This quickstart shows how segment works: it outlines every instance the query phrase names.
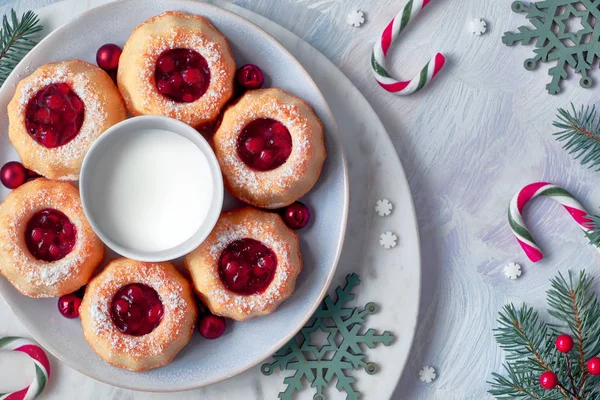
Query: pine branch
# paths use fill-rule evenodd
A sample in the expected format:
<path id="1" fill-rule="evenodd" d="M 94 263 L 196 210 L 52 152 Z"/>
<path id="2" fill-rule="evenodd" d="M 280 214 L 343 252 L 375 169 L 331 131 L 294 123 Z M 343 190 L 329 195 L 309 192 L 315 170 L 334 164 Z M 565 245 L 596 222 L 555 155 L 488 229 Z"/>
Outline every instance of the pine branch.
<path id="1" fill-rule="evenodd" d="M 40 24 L 38 16 L 33 11 L 29 11 L 23 14 L 19 20 L 15 11 L 11 10 L 10 20 L 5 14 L 2 21 L 2 27 L 0 31 L 0 85 L 3 84 L 7 77 L 21 60 L 37 43 L 39 39 L 39 33 L 43 28 Z"/>
<path id="2" fill-rule="evenodd" d="M 590 226 L 591 230 L 585 233 L 590 243 L 595 246 L 600 248 L 600 216 L 594 215 L 588 215 L 585 217 L 591 221 Z"/>
<path id="3" fill-rule="evenodd" d="M 597 167 L 596 171 L 600 171 L 600 121 L 597 117 L 597 113 L 594 106 L 590 107 L 582 107 L 578 112 L 573 104 L 571 104 L 572 111 L 568 111 L 564 109 L 558 109 L 557 121 L 552 124 L 560 130 L 553 134 L 558 142 L 567 142 L 562 146 L 570 154 L 574 155 L 574 159 L 580 159 L 580 163 L 590 168 Z"/>
<path id="4" fill-rule="evenodd" d="M 518 308 L 511 304 L 506 306 L 499 312 L 498 323 L 494 336 L 499 345 L 506 353 L 505 376 L 496 373 L 492 374 L 490 393 L 498 399 L 529 399 L 552 400 L 562 399 L 577 400 L 600 400 L 600 393 L 596 388 L 600 383 L 600 377 L 588 374 L 586 364 L 589 358 L 600 355 L 600 305 L 592 287 L 593 279 L 583 272 L 575 275 L 570 272 L 566 278 L 561 274 L 551 280 L 551 287 L 548 291 L 549 314 L 558 320 L 560 324 L 550 325 L 543 321 L 535 310 L 525 304 Z M 575 343 L 574 347 L 567 355 L 559 352 L 555 344 L 556 337 L 568 329 Z M 557 388 L 548 390 L 542 388 L 539 381 L 541 374 L 547 371 L 553 372 L 558 380 Z"/>
<path id="5" fill-rule="evenodd" d="M 575 341 L 575 347 L 572 355 L 577 358 L 577 364 L 573 370 L 573 375 L 577 377 L 579 389 L 585 392 L 582 388 L 593 387 L 600 382 L 600 378 L 586 374 L 585 360 L 598 355 L 600 351 L 600 312 L 598 300 L 592 289 L 593 279 L 581 271 L 579 275 L 577 281 L 573 282 L 573 274 L 569 272 L 568 280 L 561 274 L 551 281 L 551 288 L 548 292 L 548 303 L 550 307 L 549 313 L 564 323 L 571 331 Z M 556 335 L 562 332 L 556 331 Z"/>
<path id="6" fill-rule="evenodd" d="M 493 388 L 488 392 L 498 400 L 519 399 L 543 399 L 547 400 L 552 399 L 560 399 L 563 397 L 554 393 L 554 397 L 545 397 L 546 393 L 540 388 L 537 376 L 532 373 L 521 373 L 516 371 L 512 363 L 508 362 L 504 367 L 507 374 L 507 378 L 497 373 L 492 373 L 493 381 L 488 382 Z"/>
<path id="7" fill-rule="evenodd" d="M 549 370 L 548 365 L 543 361 L 542 356 L 546 351 L 549 346 L 547 339 L 548 328 L 547 324 L 540 319 L 537 312 L 524 304 L 517 310 L 513 304 L 509 304 L 500 312 L 498 321 L 499 327 L 495 329 L 495 338 L 501 349 L 507 352 L 507 360 L 519 360 L 525 358 L 531 363 L 531 367 L 538 371 L 544 372 Z M 512 365 L 518 367 L 520 365 Z"/>

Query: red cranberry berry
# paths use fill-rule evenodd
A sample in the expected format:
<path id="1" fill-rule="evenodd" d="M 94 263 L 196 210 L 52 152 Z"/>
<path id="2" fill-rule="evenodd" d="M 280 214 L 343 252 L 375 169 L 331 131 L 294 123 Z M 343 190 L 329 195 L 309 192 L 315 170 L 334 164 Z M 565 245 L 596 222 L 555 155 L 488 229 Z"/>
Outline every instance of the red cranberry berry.
<path id="1" fill-rule="evenodd" d="M 116 70 L 118 67 L 119 61 L 122 51 L 120 47 L 115 44 L 110 43 L 102 45 L 97 51 L 96 58 L 97 65 L 102 69 L 106 71 Z"/>
<path id="2" fill-rule="evenodd" d="M 258 89 L 262 87 L 264 83 L 264 75 L 262 71 L 258 66 L 252 64 L 248 64 L 243 66 L 237 71 L 236 76 L 237 83 L 243 88 L 247 90 L 251 90 Z"/>
<path id="3" fill-rule="evenodd" d="M 600 358 L 598 357 L 594 357 L 589 360 L 587 364 L 587 368 L 588 372 L 592 375 L 600 375 Z"/>
<path id="4" fill-rule="evenodd" d="M 204 338 L 209 339 L 215 339 L 220 337 L 224 333 L 226 326 L 226 322 L 224 318 L 210 314 L 208 314 L 201 317 L 198 323 L 198 331 Z"/>
<path id="5" fill-rule="evenodd" d="M 304 204 L 300 202 L 296 202 L 291 205 L 283 209 L 282 214 L 284 221 L 290 228 L 295 229 L 300 229 L 305 227 L 309 223 L 311 215 L 309 208 Z"/>
<path id="6" fill-rule="evenodd" d="M 209 314 L 208 308 L 206 306 L 202 301 L 202 300 L 197 297 L 195 297 L 196 304 L 198 309 L 199 317 L 201 317 L 205 314 Z"/>
<path id="7" fill-rule="evenodd" d="M 555 373 L 554 373 L 550 371 L 545 371 L 540 377 L 540 385 L 545 389 L 550 390 L 555 388 L 558 384 L 558 379 Z"/>
<path id="8" fill-rule="evenodd" d="M 117 328 L 123 333 L 135 336 L 143 336 L 153 331 L 161 323 L 164 312 L 163 305 L 157 292 L 152 288 L 143 284 L 134 283 L 122 287 L 115 295 L 112 300 L 111 311 L 111 317 Z"/>
<path id="9" fill-rule="evenodd" d="M 219 275 L 226 288 L 240 295 L 251 295 L 263 292 L 269 285 L 274 277 L 277 264 L 277 258 L 274 252 L 262 243 L 254 239 L 244 238 L 233 242 L 224 249 L 219 260 Z"/>
<path id="10" fill-rule="evenodd" d="M 574 341 L 573 341 L 572 337 L 566 334 L 565 334 L 558 336 L 555 343 L 558 350 L 563 353 L 569 353 L 572 349 L 574 345 Z"/>
<path id="11" fill-rule="evenodd" d="M 41 89 L 29 100 L 25 110 L 25 126 L 30 136 L 38 143 L 47 148 L 54 148 L 67 144 L 77 136 L 83 123 L 85 107 L 83 102 L 67 83 L 49 84 Z"/>
<path id="12" fill-rule="evenodd" d="M 71 252 L 76 242 L 76 227 L 65 214 L 58 210 L 54 209 L 44 209 L 35 213 L 31 218 L 27 224 L 25 232 L 25 242 L 31 254 L 37 259 L 49 262 L 56 261 L 63 258 Z"/>
<path id="13" fill-rule="evenodd" d="M 82 300 L 76 293 L 72 293 L 60 297 L 58 300 L 58 308 L 61 314 L 65 317 L 70 319 L 79 318 L 79 310 Z"/>
<path id="14" fill-rule="evenodd" d="M 262 118 L 253 121 L 246 125 L 237 139 L 237 153 L 241 160 L 253 170 L 262 171 L 268 171 L 279 167 L 284 164 L 290 155 L 292 150 L 292 139 L 288 129 L 280 122 L 272 119 Z"/>
<path id="15" fill-rule="evenodd" d="M 108 74 L 113 82 L 117 85 L 117 70 L 111 70 L 106 72 L 108 73 Z"/>
<path id="16" fill-rule="evenodd" d="M 2 184 L 6 187 L 10 189 L 14 189 L 24 184 L 28 180 L 30 172 L 20 163 L 15 161 L 13 161 L 5 164 L 0 170 L 0 180 Z"/>
<path id="17" fill-rule="evenodd" d="M 206 59 L 199 53 L 194 50 L 182 48 L 165 50 L 157 59 L 155 67 L 155 81 L 158 92 L 176 102 L 180 102 L 187 103 L 195 101 L 205 94 L 210 84 L 210 71 Z"/>

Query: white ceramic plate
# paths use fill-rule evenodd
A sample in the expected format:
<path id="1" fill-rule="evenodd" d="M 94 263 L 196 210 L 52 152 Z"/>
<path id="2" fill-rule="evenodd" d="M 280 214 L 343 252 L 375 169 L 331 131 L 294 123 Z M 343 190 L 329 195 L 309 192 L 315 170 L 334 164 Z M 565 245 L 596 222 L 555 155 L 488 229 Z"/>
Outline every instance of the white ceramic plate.
<path id="1" fill-rule="evenodd" d="M 133 373 L 112 367 L 99 359 L 84 340 L 79 322 L 63 319 L 57 311 L 55 299 L 33 300 L 18 294 L 6 280 L 0 278 L 0 291 L 7 302 L 39 342 L 57 357 L 74 368 L 96 379 L 118 386 L 151 391 L 170 391 L 191 389 L 211 384 L 233 376 L 258 363 L 282 346 L 305 322 L 319 303 L 331 281 L 341 251 L 348 210 L 348 181 L 342 146 L 333 115 L 316 85 L 300 64 L 276 40 L 254 25 L 234 14 L 206 4 L 186 1 L 138 2 L 131 0 L 101 7 L 80 16 L 52 33 L 30 52 L 14 71 L 0 90 L 0 109 L 5 110 L 20 77 L 26 76 L 43 63 L 68 59 L 79 59 L 94 62 L 96 48 L 104 43 L 111 42 L 123 45 L 135 26 L 158 13 L 172 9 L 204 15 L 223 33 L 228 37 L 238 65 L 251 62 L 262 67 L 267 76 L 266 85 L 280 87 L 305 99 L 311 104 L 325 125 L 328 156 L 323 172 L 316 186 L 303 200 L 315 211 L 312 223 L 300 233 L 305 267 L 300 277 L 293 297 L 287 301 L 272 315 L 237 324 L 230 324 L 224 336 L 217 341 L 205 341 L 198 334 L 172 363 L 165 367 L 143 373 Z M 0 138 L 0 164 L 18 158 L 4 133 Z M 0 122 L 3 132 L 7 131 L 7 116 L 2 112 Z M 5 198 L 7 191 L 0 188 L 0 197 Z"/>

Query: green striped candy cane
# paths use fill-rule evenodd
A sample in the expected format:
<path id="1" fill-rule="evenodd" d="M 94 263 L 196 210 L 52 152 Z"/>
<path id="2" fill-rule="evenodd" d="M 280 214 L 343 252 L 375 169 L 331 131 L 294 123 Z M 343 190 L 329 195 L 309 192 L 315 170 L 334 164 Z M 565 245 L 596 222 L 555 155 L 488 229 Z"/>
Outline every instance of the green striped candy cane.
<path id="1" fill-rule="evenodd" d="M 588 214 L 582 205 L 566 190 L 550 183 L 544 182 L 538 182 L 527 185 L 516 194 L 511 201 L 508 212 L 508 218 L 511 229 L 516 238 L 528 257 L 532 262 L 536 262 L 542 259 L 543 255 L 539 247 L 526 227 L 523 218 L 522 213 L 525 206 L 530 200 L 538 196 L 544 196 L 552 198 L 564 207 L 579 226 L 586 232 L 590 232 L 592 222 L 587 216 Z"/>
<path id="2" fill-rule="evenodd" d="M 32 400 L 39 396 L 46 387 L 50 373 L 50 366 L 48 358 L 44 350 L 37 344 L 27 339 L 18 337 L 4 337 L 0 336 L 0 351 L 15 351 L 22 352 L 28 355 L 34 363 L 36 373 L 34 379 L 30 385 L 23 389 L 9 393 L 0 393 L 0 400 Z"/>
<path id="3" fill-rule="evenodd" d="M 402 9 L 396 17 L 390 22 L 374 45 L 371 61 L 372 71 L 375 78 L 382 88 L 391 93 L 398 95 L 409 95 L 420 90 L 425 86 L 438 74 L 445 64 L 445 58 L 442 53 L 437 53 L 421 70 L 417 76 L 410 80 L 404 81 L 398 80 L 391 76 L 386 67 L 386 57 L 391 46 L 411 20 L 431 1 L 429 0 L 410 0 Z"/>

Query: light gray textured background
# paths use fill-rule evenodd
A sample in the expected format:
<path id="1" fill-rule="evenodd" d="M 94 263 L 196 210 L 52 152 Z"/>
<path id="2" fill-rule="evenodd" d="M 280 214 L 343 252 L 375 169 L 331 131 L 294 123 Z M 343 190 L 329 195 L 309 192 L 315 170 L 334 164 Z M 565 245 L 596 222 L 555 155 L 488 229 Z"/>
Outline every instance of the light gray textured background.
<path id="1" fill-rule="evenodd" d="M 600 204 L 600 191 L 595 185 L 599 176 L 574 162 L 551 136 L 556 107 L 596 103 L 598 89 L 580 89 L 577 76 L 564 83 L 564 93 L 555 97 L 545 92 L 547 66 L 543 66 L 536 72 L 525 71 L 521 63 L 532 54 L 532 46 L 506 47 L 500 41 L 502 33 L 526 23 L 524 16 L 511 13 L 509 0 L 435 0 L 408 29 L 393 56 L 393 71 L 410 76 L 436 51 L 443 51 L 448 58 L 448 64 L 432 86 L 407 99 L 385 94 L 372 80 L 368 61 L 373 40 L 404 3 L 400 0 L 235 0 L 236 4 L 261 14 L 289 29 L 307 41 L 338 65 L 370 101 L 386 126 L 406 171 L 416 205 L 422 243 L 423 277 L 420 323 L 410 359 L 393 399 L 488 399 L 486 381 L 492 371 L 500 370 L 502 356 L 491 336 L 498 309 L 508 301 L 524 301 L 543 306 L 549 278 L 559 271 L 584 268 L 598 274 L 598 255 L 560 207 L 548 200 L 538 200 L 527 214 L 527 219 L 547 258 L 536 265 L 529 263 L 507 228 L 506 211 L 510 197 L 526 183 L 547 179 L 570 190 L 594 213 Z M 55 0 L 0 1 L 0 12 L 5 13 L 13 4 L 20 11 L 49 4 Z M 484 17 L 488 22 L 488 33 L 479 38 L 468 33 L 468 21 L 475 17 Z M 365 11 L 368 20 L 360 30 L 346 25 L 346 16 L 353 8 Z M 524 273 L 518 281 L 507 280 L 502 273 L 503 266 L 512 260 L 524 266 Z M 438 380 L 428 385 L 418 382 L 418 370 L 424 365 L 433 365 L 438 371 Z M 95 383 L 81 377 L 82 398 L 96 398 L 90 390 Z M 102 394 L 117 399 L 131 399 L 133 394 L 116 388 Z M 49 391 L 45 398 L 60 398 L 60 394 Z M 0 301 L 0 312 L 10 312 L 4 302 Z M 596 70 L 591 77 L 600 78 Z"/>

